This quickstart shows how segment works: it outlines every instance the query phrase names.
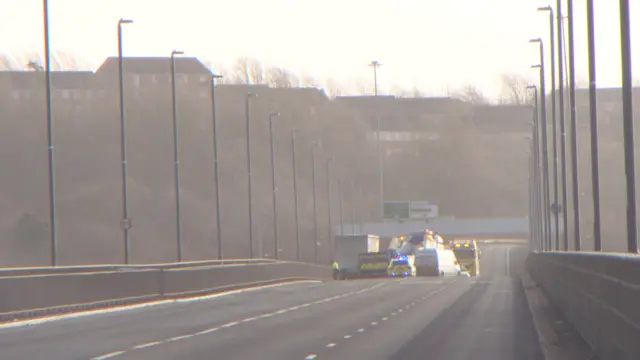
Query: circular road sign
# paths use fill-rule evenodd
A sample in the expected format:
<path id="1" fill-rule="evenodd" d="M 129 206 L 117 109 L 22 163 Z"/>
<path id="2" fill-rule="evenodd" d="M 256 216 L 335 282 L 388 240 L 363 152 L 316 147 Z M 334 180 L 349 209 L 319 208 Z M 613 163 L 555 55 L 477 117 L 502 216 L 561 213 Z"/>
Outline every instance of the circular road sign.
<path id="1" fill-rule="evenodd" d="M 127 218 L 125 218 L 121 220 L 120 225 L 123 230 L 128 230 L 130 229 L 132 225 L 131 223 L 131 219 Z"/>

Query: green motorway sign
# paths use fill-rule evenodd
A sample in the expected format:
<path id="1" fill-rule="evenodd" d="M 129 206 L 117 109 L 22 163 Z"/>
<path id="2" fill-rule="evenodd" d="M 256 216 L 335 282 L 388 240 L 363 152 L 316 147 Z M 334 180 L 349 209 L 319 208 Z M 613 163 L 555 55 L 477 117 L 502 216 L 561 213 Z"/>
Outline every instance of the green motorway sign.
<path id="1" fill-rule="evenodd" d="M 410 202 L 406 201 L 400 201 L 396 202 L 384 202 L 384 219 L 408 219 L 410 216 Z"/>

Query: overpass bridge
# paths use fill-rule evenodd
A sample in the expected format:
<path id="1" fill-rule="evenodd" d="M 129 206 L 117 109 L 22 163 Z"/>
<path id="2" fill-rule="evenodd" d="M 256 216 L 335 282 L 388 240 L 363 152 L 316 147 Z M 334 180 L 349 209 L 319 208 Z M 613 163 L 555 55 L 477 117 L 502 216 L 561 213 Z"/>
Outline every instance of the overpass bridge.
<path id="1" fill-rule="evenodd" d="M 459 219 L 451 217 L 452 218 L 442 218 L 430 219 L 427 222 L 418 220 L 408 221 L 389 221 L 373 223 L 364 223 L 355 225 L 349 224 L 344 226 L 342 230 L 345 234 L 350 234 L 354 232 L 375 234 L 381 237 L 391 237 L 420 231 L 429 228 L 441 234 L 448 239 L 457 238 L 498 239 L 527 239 L 529 236 L 529 219 L 525 217 L 517 218 L 481 218 Z M 339 226 L 335 231 L 340 231 Z"/>

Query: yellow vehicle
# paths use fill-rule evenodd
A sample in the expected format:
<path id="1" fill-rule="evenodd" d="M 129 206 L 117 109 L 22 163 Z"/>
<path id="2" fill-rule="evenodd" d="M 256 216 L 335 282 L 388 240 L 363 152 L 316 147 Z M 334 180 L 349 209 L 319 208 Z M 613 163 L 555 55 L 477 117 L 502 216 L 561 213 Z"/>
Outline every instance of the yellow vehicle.
<path id="1" fill-rule="evenodd" d="M 479 259 L 480 251 L 477 244 L 476 240 L 453 240 L 451 243 L 451 247 L 454 252 L 459 263 L 472 276 L 477 276 L 480 274 L 479 263 Z"/>

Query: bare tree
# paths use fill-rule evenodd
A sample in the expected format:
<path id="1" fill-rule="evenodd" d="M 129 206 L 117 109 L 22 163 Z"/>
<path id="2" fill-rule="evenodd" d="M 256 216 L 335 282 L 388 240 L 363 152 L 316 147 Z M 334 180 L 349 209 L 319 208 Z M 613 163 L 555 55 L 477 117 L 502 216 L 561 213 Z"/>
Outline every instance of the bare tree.
<path id="1" fill-rule="evenodd" d="M 361 79 L 356 79 L 358 80 L 353 81 L 351 85 L 352 85 L 353 93 L 360 95 L 373 95 L 374 92 L 373 89 L 374 86 L 369 86 L 367 82 L 365 80 Z"/>
<path id="2" fill-rule="evenodd" d="M 343 87 L 339 82 L 332 78 L 328 78 L 325 82 L 324 87 L 325 93 L 326 93 L 328 97 L 333 98 L 344 95 L 345 91 Z"/>
<path id="3" fill-rule="evenodd" d="M 300 86 L 309 87 L 313 87 L 318 88 L 320 87 L 318 82 L 317 79 L 310 75 L 306 73 L 304 73 L 299 77 L 300 82 Z"/>
<path id="4" fill-rule="evenodd" d="M 521 75 L 515 74 L 505 74 L 501 75 L 502 85 L 501 103 L 506 104 L 524 105 L 528 102 L 530 95 L 527 90 L 527 88 L 529 81 Z"/>
<path id="5" fill-rule="evenodd" d="M 90 70 L 91 66 L 82 58 L 62 51 L 55 51 L 52 55 L 52 69 L 61 71 L 66 70 L 71 70 L 75 71 L 82 70 Z"/>
<path id="6" fill-rule="evenodd" d="M 300 85 L 300 81 L 296 75 L 283 68 L 273 66 L 267 69 L 265 72 L 266 83 L 272 87 L 283 88 L 288 88 L 297 87 Z"/>
<path id="7" fill-rule="evenodd" d="M 396 84 L 394 84 L 391 89 L 390 93 L 400 98 L 409 98 L 413 96 L 412 92 Z"/>
<path id="8" fill-rule="evenodd" d="M 414 84 L 412 91 L 412 97 L 416 98 L 420 98 L 425 97 L 425 94 L 415 85 Z"/>
<path id="9" fill-rule="evenodd" d="M 22 65 L 17 65 L 15 61 L 11 55 L 7 53 L 0 53 L 0 69 L 7 70 L 17 70 L 22 67 L 20 66 Z"/>
<path id="10" fill-rule="evenodd" d="M 246 84 L 265 84 L 265 79 L 264 68 L 259 60 L 252 58 L 245 57 L 237 58 L 234 68 L 234 73 L 232 77 L 233 83 Z"/>
<path id="11" fill-rule="evenodd" d="M 490 102 L 484 95 L 480 89 L 473 85 L 468 85 L 460 90 L 456 91 L 452 91 L 449 89 L 447 89 L 449 97 L 453 97 L 472 104 L 486 104 Z"/>

